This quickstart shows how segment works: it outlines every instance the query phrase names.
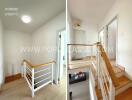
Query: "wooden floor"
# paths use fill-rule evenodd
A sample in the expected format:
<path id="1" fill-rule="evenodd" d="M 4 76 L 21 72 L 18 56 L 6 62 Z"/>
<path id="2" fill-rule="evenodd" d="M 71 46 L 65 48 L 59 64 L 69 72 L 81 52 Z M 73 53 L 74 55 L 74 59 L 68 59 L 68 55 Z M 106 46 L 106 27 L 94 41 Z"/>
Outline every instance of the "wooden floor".
<path id="1" fill-rule="evenodd" d="M 0 100 L 66 100 L 66 84 L 65 79 L 59 84 L 61 85 L 52 85 L 50 84 L 45 87 L 44 87 L 35 93 L 35 97 L 33 99 L 31 96 L 31 92 L 29 87 L 28 86 L 27 82 L 23 79 L 19 79 L 19 80 L 8 83 L 4 85 L 0 91 Z"/>
<path id="2" fill-rule="evenodd" d="M 116 100 L 132 100 L 132 88 L 127 89 L 125 92 L 124 92 L 116 96 Z"/>

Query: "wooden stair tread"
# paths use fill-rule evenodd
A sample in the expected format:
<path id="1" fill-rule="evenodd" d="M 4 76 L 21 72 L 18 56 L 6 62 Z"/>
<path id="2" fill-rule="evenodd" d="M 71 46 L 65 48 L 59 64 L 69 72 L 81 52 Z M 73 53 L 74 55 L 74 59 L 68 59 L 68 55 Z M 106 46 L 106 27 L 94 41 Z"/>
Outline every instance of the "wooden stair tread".
<path id="1" fill-rule="evenodd" d="M 132 94 L 131 96 L 132 92 L 132 87 L 129 88 L 125 91 L 119 94 L 115 97 L 115 100 L 124 100 L 124 98 L 127 98 L 125 100 L 132 100 Z"/>
<path id="2" fill-rule="evenodd" d="M 113 66 L 113 71 L 114 69 L 115 74 L 123 72 L 125 72 L 125 68 L 121 66 Z"/>
<path id="3" fill-rule="evenodd" d="M 120 68 L 120 69 L 125 71 L 125 67 L 121 66 L 122 65 L 118 65 L 116 66 Z"/>
<path id="4" fill-rule="evenodd" d="M 130 80 L 125 76 L 124 75 L 118 78 L 119 85 L 116 87 L 116 90 L 130 83 L 132 81 Z"/>

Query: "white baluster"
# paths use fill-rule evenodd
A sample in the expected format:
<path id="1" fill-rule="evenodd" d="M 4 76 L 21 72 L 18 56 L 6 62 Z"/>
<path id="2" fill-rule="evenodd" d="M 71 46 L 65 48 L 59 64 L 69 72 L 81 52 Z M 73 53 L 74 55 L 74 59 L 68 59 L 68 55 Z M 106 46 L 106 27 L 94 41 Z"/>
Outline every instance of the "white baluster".
<path id="1" fill-rule="evenodd" d="M 51 78 L 52 76 L 51 82 L 52 80 L 52 86 L 53 84 L 53 72 L 54 62 L 51 67 L 53 68 L 51 68 L 52 70 L 52 75 Z"/>
<path id="2" fill-rule="evenodd" d="M 113 85 L 112 80 L 110 80 L 109 84 L 110 82 L 110 86 L 109 97 L 110 99 L 108 100 L 115 100 L 115 89 Z"/>
<path id="3" fill-rule="evenodd" d="M 26 78 L 26 63 L 24 61 L 24 71 L 23 69 L 24 78 Z"/>
<path id="4" fill-rule="evenodd" d="M 98 77 L 98 88 L 99 88 L 99 84 L 101 83 L 99 81 L 101 81 L 99 80 L 100 79 L 100 55 L 99 55 L 99 50 L 97 49 L 97 77 Z M 98 47 L 97 47 L 98 48 Z"/>
<path id="5" fill-rule="evenodd" d="M 34 68 L 32 68 L 32 97 L 34 97 Z"/>

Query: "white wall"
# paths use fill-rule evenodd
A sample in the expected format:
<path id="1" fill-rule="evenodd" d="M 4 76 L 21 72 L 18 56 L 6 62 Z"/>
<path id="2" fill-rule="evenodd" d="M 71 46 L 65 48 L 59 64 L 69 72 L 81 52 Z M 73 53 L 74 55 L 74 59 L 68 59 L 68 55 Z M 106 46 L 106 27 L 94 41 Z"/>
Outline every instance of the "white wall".
<path id="1" fill-rule="evenodd" d="M 98 42 L 98 34 L 97 25 L 90 23 L 81 22 L 81 26 L 79 28 L 75 28 L 72 30 L 71 37 L 69 38 L 71 38 L 73 43 L 77 43 L 90 44 L 97 42 Z M 80 39 L 79 39 L 76 38 L 80 36 L 78 33 L 82 33 L 83 30 L 84 32 L 84 36 L 82 36 L 81 35 Z M 83 42 L 82 42 L 79 40 L 82 39 Z M 71 22 L 70 24 L 72 24 Z"/>
<path id="2" fill-rule="evenodd" d="M 68 10 L 67 11 L 67 30 L 66 30 L 68 34 L 69 40 L 68 39 L 69 43 L 69 44 L 73 44 L 75 42 L 74 31 L 72 24 L 72 21 L 71 16 Z M 69 55 L 69 61 L 71 61 L 73 56 L 73 52 L 72 54 L 71 50 L 68 51 L 69 53 L 68 57 Z M 69 49 L 71 49 L 70 46 Z"/>
<path id="3" fill-rule="evenodd" d="M 86 44 L 90 44 L 93 43 L 98 42 L 98 34 L 97 25 L 90 23 L 88 23 L 82 22 L 82 26 L 81 24 L 82 30 L 84 30 L 86 34 L 85 35 L 86 39 L 85 37 L 86 41 Z"/>
<path id="4" fill-rule="evenodd" d="M 132 0 L 117 0 L 116 2 L 110 10 L 105 17 L 104 21 L 99 25 L 99 29 L 100 29 L 104 26 L 117 15 L 118 15 L 118 51 L 117 56 L 118 54 L 117 60 L 118 64 L 124 66 L 126 70 L 126 71 L 132 78 L 132 60 L 131 62 L 132 58 L 132 44 L 131 46 L 132 38 L 132 27 L 131 29 L 132 23 Z"/>
<path id="5" fill-rule="evenodd" d="M 40 47 L 40 51 L 38 53 L 34 52 L 32 54 L 31 59 L 32 57 L 32 62 L 36 63 L 34 64 L 39 64 L 51 61 L 52 60 L 53 60 L 57 61 L 56 57 L 57 58 L 56 54 L 57 56 L 57 50 L 56 52 L 57 46 L 57 34 L 58 34 L 60 33 L 56 33 L 60 30 L 65 28 L 66 27 L 66 23 L 65 22 L 66 18 L 64 17 L 66 17 L 65 12 L 62 12 L 62 13 L 55 17 L 47 23 L 45 24 L 32 34 L 32 45 L 36 47 Z M 56 75 L 56 71 L 54 69 L 55 74 L 54 76 Z"/>
<path id="6" fill-rule="evenodd" d="M 85 34 L 86 34 L 84 30 L 78 30 L 74 29 L 74 43 L 77 44 L 85 44 L 86 42 L 86 40 L 85 37 L 86 39 Z"/>
<path id="7" fill-rule="evenodd" d="M 4 65 L 5 69 L 4 67 L 5 71 L 5 75 L 7 76 L 19 73 L 21 72 L 21 70 L 22 66 L 21 68 L 22 60 L 25 59 L 30 60 L 30 54 L 26 54 L 29 52 L 25 52 L 22 50 L 27 50 L 23 48 L 25 47 L 26 48 L 30 47 L 31 43 L 31 34 L 19 32 L 15 31 L 7 30 L 4 33 L 4 63 L 5 67 Z"/>
<path id="8" fill-rule="evenodd" d="M 81 24 L 81 26 L 77 28 L 75 27 L 73 31 L 74 32 L 74 36 L 73 34 L 74 38 L 72 39 L 74 39 L 74 43 L 77 44 L 92 44 L 98 42 L 98 36 L 97 25 L 90 23 L 89 24 L 84 22 L 81 22 L 80 26 Z M 87 56 L 91 56 L 91 48 L 89 47 L 78 47 L 78 48 L 76 47 L 71 48 L 75 51 L 72 52 L 72 59 L 79 59 Z M 93 53 L 93 57 L 95 54 L 95 50 Z"/>
<path id="9" fill-rule="evenodd" d="M 3 66 L 4 68 L 3 59 L 3 29 L 1 19 L 0 21 L 0 87 L 3 83 L 4 79 L 4 69 Z"/>
<path id="10" fill-rule="evenodd" d="M 115 60 L 116 60 L 116 42 L 117 28 L 117 20 L 115 20 L 109 25 L 108 26 L 108 55 L 110 59 Z"/>
<path id="11" fill-rule="evenodd" d="M 72 21 L 69 11 L 67 11 L 67 31 L 69 39 L 69 43 L 72 43 L 70 44 L 74 43 L 74 30 L 72 26 Z"/>

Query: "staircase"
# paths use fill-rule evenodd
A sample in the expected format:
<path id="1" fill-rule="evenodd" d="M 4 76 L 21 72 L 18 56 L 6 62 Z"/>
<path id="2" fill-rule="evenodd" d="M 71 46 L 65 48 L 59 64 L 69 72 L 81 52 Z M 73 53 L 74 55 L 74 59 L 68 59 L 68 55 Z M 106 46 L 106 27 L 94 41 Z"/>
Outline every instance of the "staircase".
<path id="1" fill-rule="evenodd" d="M 125 76 L 125 70 L 120 69 L 121 68 L 119 67 L 115 68 L 115 67 L 112 69 L 116 70 L 115 73 L 115 74 L 118 78 L 117 77 L 119 84 L 119 85 L 115 87 L 115 94 L 116 96 L 130 88 L 132 85 L 132 81 Z M 96 94 L 98 98 L 98 100 L 103 100 L 101 92 L 101 89 L 98 89 L 98 87 L 96 84 L 95 91 L 96 89 Z M 95 78 L 96 80 L 95 79 L 97 85 L 97 78 Z M 119 69 L 121 70 L 117 71 L 117 69 Z"/>
<path id="2" fill-rule="evenodd" d="M 127 90 L 128 89 L 132 86 L 132 82 L 126 75 L 125 68 L 119 65 L 116 66 L 115 64 L 111 63 L 109 59 L 108 58 L 107 60 L 107 56 L 102 47 L 99 49 L 103 50 L 103 54 L 101 54 L 102 52 L 99 54 L 101 58 L 98 58 L 101 60 L 95 64 L 93 65 L 99 66 L 101 66 L 96 69 L 95 68 L 95 67 L 90 68 L 92 69 L 92 72 L 95 80 L 95 84 L 96 84 L 95 88 L 97 99 L 95 100 L 116 100 L 115 97 L 120 94 Z M 101 62 L 102 60 L 103 64 L 97 64 Z M 106 59 L 103 59 L 104 56 Z M 132 98 L 130 99 L 131 100 L 132 100 Z M 111 81 L 109 81 L 110 79 Z M 112 81 L 112 83 L 110 82 Z M 103 66 L 105 67 L 102 67 Z"/>
<path id="3" fill-rule="evenodd" d="M 103 47 L 100 43 L 95 43 L 91 45 L 80 44 L 82 45 L 80 46 L 90 46 L 91 50 L 90 50 L 91 52 L 89 61 L 91 61 L 92 65 L 94 65 L 89 68 L 89 83 L 90 97 L 91 99 L 89 100 L 116 100 L 116 96 L 122 93 L 128 89 L 132 86 L 132 81 L 125 75 L 127 75 L 125 71 L 125 67 L 120 66 L 122 65 L 117 65 L 116 66 L 115 61 L 110 60 L 107 55 Z M 132 100 L 132 98 L 130 99 L 127 100 Z M 75 44 L 73 45 L 77 45 L 79 44 Z M 120 100 L 119 98 L 118 100 Z M 132 92 L 132 89 L 131 90 Z"/>

